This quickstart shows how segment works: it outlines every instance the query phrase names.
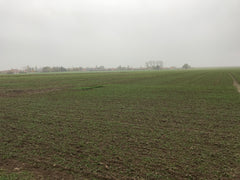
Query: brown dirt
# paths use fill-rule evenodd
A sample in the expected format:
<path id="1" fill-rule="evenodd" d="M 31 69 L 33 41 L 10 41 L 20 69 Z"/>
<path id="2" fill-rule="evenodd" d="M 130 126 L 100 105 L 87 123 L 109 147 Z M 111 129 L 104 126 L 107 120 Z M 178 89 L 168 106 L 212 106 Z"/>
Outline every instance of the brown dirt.
<path id="1" fill-rule="evenodd" d="M 240 93 L 240 85 L 236 79 L 235 79 L 231 73 L 229 73 L 229 74 L 233 81 L 233 86 L 235 86 L 236 87 L 238 92 Z"/>
<path id="2" fill-rule="evenodd" d="M 38 89 L 14 89 L 2 91 L 0 91 L 0 97 L 15 97 L 27 95 L 42 94 L 58 91 L 65 89 L 67 87 L 62 87 L 60 88 L 54 88 Z"/>
<path id="3" fill-rule="evenodd" d="M 15 173 L 25 171 L 29 172 L 33 175 L 34 179 L 49 179 L 47 178 L 54 179 L 59 179 L 66 180 L 64 179 L 70 180 L 75 178 L 70 174 L 60 170 L 50 171 L 50 170 L 32 166 L 25 163 L 20 162 L 16 160 L 11 159 L 7 160 L 1 160 L 0 158 L 0 169 L 2 169 L 8 173 L 17 172 Z"/>
<path id="4" fill-rule="evenodd" d="M 86 171 L 80 172 L 75 172 L 75 171 L 71 169 L 67 169 L 60 166 L 54 164 L 52 167 L 46 168 L 40 167 L 37 165 L 32 165 L 21 162 L 13 159 L 1 160 L 1 157 L 0 160 L 0 169 L 7 173 L 11 174 L 12 172 L 17 173 L 26 172 L 31 173 L 32 177 L 37 180 L 49 179 L 54 180 L 71 180 L 76 179 L 73 174 L 77 175 L 77 179 L 90 179 L 95 178 L 105 180 L 109 180 L 120 179 L 113 176 L 107 175 L 103 175 L 93 172 Z M 133 178 L 127 178 L 130 179 L 135 179 Z"/>

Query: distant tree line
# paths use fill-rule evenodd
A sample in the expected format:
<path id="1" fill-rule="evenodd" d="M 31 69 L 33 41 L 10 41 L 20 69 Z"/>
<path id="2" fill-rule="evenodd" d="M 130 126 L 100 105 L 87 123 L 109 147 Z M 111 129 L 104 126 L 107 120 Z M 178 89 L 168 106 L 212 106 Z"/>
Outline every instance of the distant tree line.
<path id="1" fill-rule="evenodd" d="M 68 72 L 85 71 L 117 71 L 134 70 L 144 70 L 144 68 L 133 68 L 128 66 L 126 67 L 123 66 L 119 66 L 115 68 L 105 68 L 104 66 L 86 67 L 77 67 L 67 68 L 60 66 L 52 67 L 48 66 L 40 67 L 42 68 L 26 66 L 23 70 L 20 70 L 16 73 L 23 73 L 40 72 Z M 12 73 L 12 70 L 7 71 L 10 73 Z"/>
<path id="2" fill-rule="evenodd" d="M 47 66 L 43 67 L 41 71 L 44 72 L 66 72 L 67 70 L 67 69 L 61 66 L 62 67 L 52 67 Z"/>
<path id="3" fill-rule="evenodd" d="M 152 61 L 147 61 L 145 64 L 147 69 L 149 69 L 158 70 L 163 69 L 163 61 L 156 61 L 150 60 Z"/>
<path id="4" fill-rule="evenodd" d="M 66 68 L 62 66 L 53 66 L 55 67 L 45 66 L 40 68 L 36 66 L 34 67 L 27 66 L 20 70 L 18 69 L 14 69 L 2 71 L 0 71 L 0 74 L 15 74 L 24 73 L 43 72 L 76 72 L 81 71 L 85 72 L 92 71 L 127 71 L 146 70 L 152 70 L 171 69 L 177 69 L 176 67 L 172 67 L 166 68 L 163 67 L 163 61 L 154 61 L 150 60 L 152 61 L 148 61 L 145 63 L 146 67 L 144 67 L 134 68 L 129 66 L 125 67 L 120 65 L 120 66 L 113 68 L 105 68 L 104 66 L 86 67 L 78 67 Z M 189 69 L 192 67 L 188 64 L 184 64 L 182 67 L 182 69 Z"/>

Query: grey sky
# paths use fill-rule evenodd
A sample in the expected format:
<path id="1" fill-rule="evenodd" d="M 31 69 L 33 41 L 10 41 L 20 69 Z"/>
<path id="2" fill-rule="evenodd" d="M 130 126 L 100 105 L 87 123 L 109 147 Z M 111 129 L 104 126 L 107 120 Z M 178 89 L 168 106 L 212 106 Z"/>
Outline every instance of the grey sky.
<path id="1" fill-rule="evenodd" d="M 129 65 L 135 67 L 144 66 L 145 62 L 149 60 L 163 60 L 166 66 L 182 66 L 185 62 L 195 67 L 212 66 L 240 66 L 240 0 L 0 0 L 0 70 L 12 68 L 19 68 L 27 65 L 34 66 L 63 66 L 68 67 L 77 66 L 92 67 L 96 65 L 103 65 L 106 67 L 115 67 L 119 65 L 125 66 Z"/>

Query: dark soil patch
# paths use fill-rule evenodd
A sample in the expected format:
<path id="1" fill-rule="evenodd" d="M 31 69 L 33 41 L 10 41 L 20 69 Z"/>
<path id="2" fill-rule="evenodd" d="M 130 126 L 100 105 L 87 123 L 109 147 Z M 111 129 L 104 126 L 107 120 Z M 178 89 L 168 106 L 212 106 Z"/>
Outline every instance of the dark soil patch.
<path id="1" fill-rule="evenodd" d="M 23 96 L 27 95 L 44 94 L 49 93 L 62 90 L 66 88 L 47 88 L 45 89 L 14 89 L 2 91 L 0 91 L 0 97 L 12 97 Z"/>
<path id="2" fill-rule="evenodd" d="M 83 87 L 79 87 L 74 89 L 77 90 L 83 90 L 84 91 L 91 90 L 104 87 L 105 86 L 99 85 L 97 86 Z"/>

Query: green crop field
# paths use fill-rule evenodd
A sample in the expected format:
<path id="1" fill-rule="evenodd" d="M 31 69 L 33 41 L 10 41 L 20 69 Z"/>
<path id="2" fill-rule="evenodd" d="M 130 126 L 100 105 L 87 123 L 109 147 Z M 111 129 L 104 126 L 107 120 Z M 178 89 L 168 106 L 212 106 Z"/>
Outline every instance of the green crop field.
<path id="1" fill-rule="evenodd" d="M 233 69 L 180 70 L 166 71 L 130 72 L 82 73 L 37 74 L 19 75 L 0 75 L 0 179 L 112 179 L 240 179 L 240 95 L 233 85 L 233 77 L 240 83 L 240 69 Z"/>

